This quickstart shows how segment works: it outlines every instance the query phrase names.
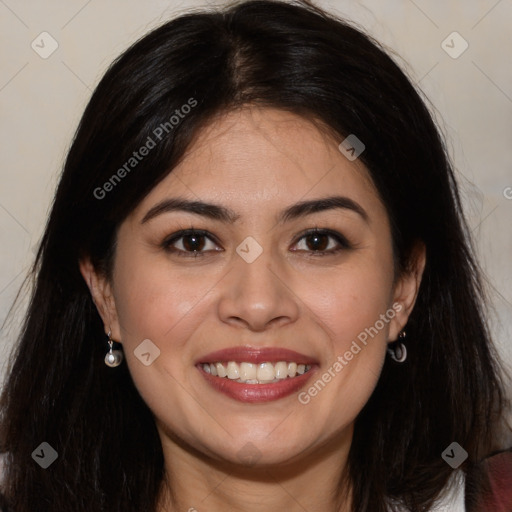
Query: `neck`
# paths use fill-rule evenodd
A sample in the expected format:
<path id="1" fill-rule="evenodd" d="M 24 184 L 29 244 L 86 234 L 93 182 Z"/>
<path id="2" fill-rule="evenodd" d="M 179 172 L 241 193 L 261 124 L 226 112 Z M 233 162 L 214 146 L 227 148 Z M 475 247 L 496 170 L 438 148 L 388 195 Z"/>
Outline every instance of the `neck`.
<path id="1" fill-rule="evenodd" d="M 234 512 L 263 512 L 283 510 L 287 512 L 304 512 L 304 510 L 321 510 L 327 512 L 349 512 L 351 508 L 351 494 L 346 475 L 346 467 L 352 435 L 352 427 L 335 439 L 325 443 L 306 455 L 301 455 L 281 464 L 245 466 L 228 461 L 211 459 L 174 439 L 166 438 L 162 440 L 163 444 L 166 476 L 163 483 L 157 512 L 223 512 L 227 510 Z"/>

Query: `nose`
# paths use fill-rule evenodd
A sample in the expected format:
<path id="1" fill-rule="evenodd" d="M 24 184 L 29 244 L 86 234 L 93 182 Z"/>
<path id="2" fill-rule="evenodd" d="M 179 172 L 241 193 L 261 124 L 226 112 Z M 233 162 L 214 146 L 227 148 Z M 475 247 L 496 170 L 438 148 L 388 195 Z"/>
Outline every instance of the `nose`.
<path id="1" fill-rule="evenodd" d="M 271 260 L 273 256 L 270 251 L 264 251 L 253 263 L 248 263 L 241 258 L 236 257 L 233 263 L 233 267 L 222 282 L 223 286 L 218 305 L 218 314 L 222 321 L 231 325 L 248 329 L 252 331 L 259 332 L 278 326 L 284 326 L 297 320 L 300 311 L 298 299 L 292 291 L 289 274 L 286 270 L 284 262 L 280 264 Z"/>

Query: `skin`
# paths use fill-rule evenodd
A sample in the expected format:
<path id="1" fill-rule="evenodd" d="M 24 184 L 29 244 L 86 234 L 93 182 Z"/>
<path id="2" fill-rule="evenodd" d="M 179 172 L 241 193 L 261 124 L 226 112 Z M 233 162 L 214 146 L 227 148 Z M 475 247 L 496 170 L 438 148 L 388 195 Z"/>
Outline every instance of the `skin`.
<path id="1" fill-rule="evenodd" d="M 125 359 L 138 390 L 154 414 L 162 443 L 167 475 L 159 506 L 159 511 L 226 511 L 310 510 L 345 511 L 350 507 L 350 484 L 343 498 L 333 499 L 344 470 L 352 438 L 354 421 L 376 386 L 386 354 L 387 343 L 396 339 L 413 308 L 425 262 L 424 248 L 417 248 L 410 273 L 394 276 L 391 233 L 387 213 L 365 169 L 358 160 L 351 162 L 338 150 L 339 142 L 307 120 L 286 112 L 251 107 L 224 114 L 202 130 L 179 165 L 151 191 L 120 226 L 112 279 L 103 278 L 86 259 L 79 265 L 108 332 L 123 345 Z M 336 376 L 307 404 L 300 403 L 296 394 L 263 404 L 241 403 L 214 390 L 205 381 L 193 362 L 210 351 L 242 345 L 288 348 L 318 359 L 319 367 L 305 389 L 331 367 L 364 329 L 373 325 L 394 304 L 402 308 Z M 209 202 L 231 208 L 239 217 L 233 224 L 182 211 L 165 212 L 144 223 L 140 222 L 152 207 L 170 196 Z M 365 209 L 367 220 L 351 209 L 329 209 L 284 222 L 276 221 L 279 212 L 296 202 L 335 195 L 348 197 Z M 192 257 L 190 239 L 174 241 L 173 248 L 190 251 L 183 257 L 163 249 L 162 242 L 172 234 L 191 227 L 208 231 L 217 239 L 203 238 L 202 256 Z M 334 230 L 347 238 L 351 246 L 336 253 L 319 255 L 315 251 L 340 247 L 332 237 L 304 238 L 303 231 L 315 228 Z M 161 350 L 160 357 L 147 367 L 134 356 L 135 348 L 148 338 Z M 253 237 L 264 250 L 256 260 L 248 264 L 235 250 L 247 236 Z M 258 459 L 248 464 L 242 456 L 250 449 Z"/>

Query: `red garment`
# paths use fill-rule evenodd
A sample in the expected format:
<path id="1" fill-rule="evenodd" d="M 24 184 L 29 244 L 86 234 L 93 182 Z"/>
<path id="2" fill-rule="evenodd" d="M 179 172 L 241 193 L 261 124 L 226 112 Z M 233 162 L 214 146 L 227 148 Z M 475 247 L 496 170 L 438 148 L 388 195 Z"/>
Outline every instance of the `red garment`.
<path id="1" fill-rule="evenodd" d="M 512 450 L 501 452 L 484 460 L 482 469 L 485 476 L 479 491 L 477 512 L 512 512 Z"/>

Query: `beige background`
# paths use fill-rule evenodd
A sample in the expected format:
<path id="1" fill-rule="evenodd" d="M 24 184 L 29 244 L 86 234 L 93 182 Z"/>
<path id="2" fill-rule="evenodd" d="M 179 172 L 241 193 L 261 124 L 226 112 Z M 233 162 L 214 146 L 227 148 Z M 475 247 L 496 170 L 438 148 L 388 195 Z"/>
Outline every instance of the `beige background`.
<path id="1" fill-rule="evenodd" d="M 34 248 L 41 235 L 66 150 L 91 92 L 108 65 L 122 50 L 153 27 L 192 7 L 220 4 L 213 1 L 57 0 L 0 0 L 1 65 L 0 70 L 0 144 L 1 148 L 0 189 L 0 326 L 4 320 L 34 256 Z M 491 320 L 499 352 L 508 365 L 512 366 L 512 146 L 512 77 L 511 54 L 512 0 L 368 0 L 360 2 L 349 0 L 325 0 L 318 3 L 355 21 L 401 56 L 397 58 L 430 99 L 436 112 L 457 170 L 481 262 L 492 286 L 493 313 Z M 24 304 L 0 332 L 0 372 L 15 337 L 17 323 L 23 311 Z M 57 50 L 45 60 L 31 48 L 32 41 L 42 46 L 40 34 L 46 30 L 58 44 Z M 446 37 L 452 53 L 463 48 L 464 41 L 450 36 L 456 30 L 470 46 L 457 58 L 452 58 L 441 46 Z M 45 36 L 45 50 L 50 48 L 49 36 Z"/>

